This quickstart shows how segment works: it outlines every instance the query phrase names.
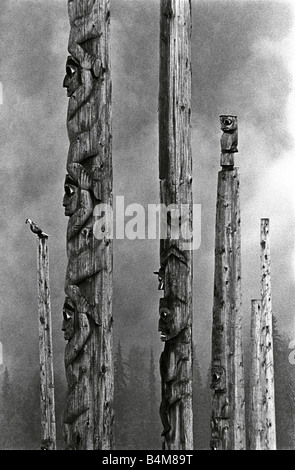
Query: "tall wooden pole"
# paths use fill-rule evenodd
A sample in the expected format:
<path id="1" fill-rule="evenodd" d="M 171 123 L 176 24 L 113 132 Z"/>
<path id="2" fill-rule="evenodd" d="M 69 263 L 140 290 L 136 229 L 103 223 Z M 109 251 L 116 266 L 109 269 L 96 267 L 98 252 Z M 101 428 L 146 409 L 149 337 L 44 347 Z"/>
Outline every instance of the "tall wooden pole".
<path id="1" fill-rule="evenodd" d="M 265 436 L 265 423 L 263 418 L 264 412 L 264 405 L 262 397 L 262 391 L 265 386 L 265 381 L 262 373 L 263 369 L 264 331 L 262 320 L 262 309 L 261 300 L 251 300 L 251 355 L 250 378 L 249 407 L 249 450 L 264 450 Z"/>
<path id="2" fill-rule="evenodd" d="M 53 361 L 52 333 L 51 320 L 50 282 L 49 281 L 49 258 L 47 241 L 49 236 L 46 234 L 29 219 L 26 220 L 30 223 L 32 232 L 37 234 L 38 238 L 37 266 L 38 280 L 38 307 L 39 329 L 39 347 L 40 369 L 40 396 L 41 418 L 41 450 L 56 450 L 56 436 L 55 413 L 54 384 Z"/>
<path id="3" fill-rule="evenodd" d="M 70 144 L 67 162 L 67 170 L 64 201 L 65 215 L 69 217 L 67 233 L 67 251 L 68 261 L 65 285 L 66 297 L 63 310 L 65 338 L 68 342 L 65 351 L 65 366 L 68 388 L 63 420 L 66 449 L 81 450 L 105 450 L 113 448 L 113 353 L 112 349 L 113 335 L 112 300 L 112 241 L 109 236 L 109 231 L 112 203 L 112 156 L 111 101 L 110 38 L 110 0 L 73 0 L 68 2 L 70 33 L 68 48 L 70 55 L 67 61 L 64 83 L 69 99 L 67 125 Z"/>
<path id="4" fill-rule="evenodd" d="M 273 350 L 272 298 L 270 262 L 270 247 L 269 224 L 269 219 L 261 219 L 260 241 L 261 285 L 262 311 L 262 325 L 264 337 L 264 345 L 262 369 L 264 388 L 262 391 L 262 395 L 264 406 L 265 432 L 265 446 L 264 450 L 276 450 L 276 434 L 275 411 L 274 367 Z"/>
<path id="5" fill-rule="evenodd" d="M 211 436 L 210 448 L 216 450 L 245 450 L 245 413 L 244 390 L 244 373 L 242 343 L 241 281 L 241 244 L 240 221 L 239 188 L 239 176 L 238 169 L 234 167 L 234 154 L 237 150 L 238 133 L 236 116 L 222 115 L 220 119 L 223 133 L 221 139 L 221 162 L 222 169 L 218 175 L 218 183 L 216 217 L 215 260 L 214 297 L 212 337 L 212 380 L 211 384 L 212 394 Z"/>
<path id="6" fill-rule="evenodd" d="M 165 345 L 160 360 L 160 369 L 162 385 L 162 397 L 160 410 L 163 426 L 163 448 L 169 450 L 178 450 L 193 449 L 192 378 L 192 255 L 190 247 L 184 249 L 183 240 L 174 236 L 174 229 L 180 225 L 181 219 L 173 220 L 171 211 L 167 224 L 167 239 L 163 238 L 160 243 L 159 289 L 164 290 L 164 297 L 160 299 L 160 311 L 159 330 Z M 167 207 L 172 204 L 181 211 L 181 204 L 187 204 L 187 222 L 190 233 L 192 226 L 192 167 L 190 122 L 191 108 L 191 0 L 160 0 L 160 74 L 159 103 L 159 162 L 160 196 L 161 204 Z"/>

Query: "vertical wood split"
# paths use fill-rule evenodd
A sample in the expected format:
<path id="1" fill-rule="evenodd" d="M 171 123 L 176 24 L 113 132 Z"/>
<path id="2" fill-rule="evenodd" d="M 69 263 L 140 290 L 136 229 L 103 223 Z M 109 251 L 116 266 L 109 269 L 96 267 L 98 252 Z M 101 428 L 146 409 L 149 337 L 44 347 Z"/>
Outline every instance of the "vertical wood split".
<path id="1" fill-rule="evenodd" d="M 265 425 L 263 417 L 265 404 L 263 402 L 262 391 L 265 386 L 265 380 L 263 380 L 263 362 L 264 340 L 264 328 L 262 320 L 262 305 L 261 300 L 251 300 L 251 355 L 250 378 L 249 407 L 249 450 L 264 450 L 265 436 Z"/>
<path id="2" fill-rule="evenodd" d="M 180 211 L 180 215 L 174 221 L 171 212 L 167 216 L 168 236 L 160 242 L 159 290 L 164 290 L 164 297 L 160 299 L 160 311 L 159 330 L 165 345 L 160 360 L 160 369 L 162 385 L 162 394 L 160 412 L 163 425 L 163 448 L 169 450 L 178 450 L 193 449 L 192 376 L 192 255 L 191 248 L 184 248 L 184 237 L 174 238 L 174 228 L 180 226 L 183 221 L 181 218 L 181 205 L 185 204 L 188 208 L 186 224 L 192 234 L 192 167 L 190 122 L 191 110 L 191 0 L 161 0 L 160 7 L 160 72 L 159 103 L 159 158 L 160 202 L 167 207 L 172 204 Z"/>
<path id="3" fill-rule="evenodd" d="M 265 445 L 264 450 L 276 450 L 276 434 L 275 411 L 274 369 L 273 346 L 273 328 L 272 305 L 271 275 L 270 264 L 270 246 L 269 223 L 269 219 L 261 219 L 260 234 L 260 253 L 261 275 L 262 320 L 262 342 L 264 346 L 263 350 L 262 377 L 261 381 L 263 386 L 262 395 L 264 406 L 265 438 Z"/>
<path id="4" fill-rule="evenodd" d="M 221 140 L 221 161 L 222 169 L 218 175 L 218 182 L 216 216 L 215 259 L 214 296 L 212 338 L 212 355 L 211 378 L 212 400 L 211 431 L 210 447 L 214 450 L 245 450 L 245 407 L 244 384 L 244 372 L 242 342 L 241 282 L 241 241 L 239 191 L 239 176 L 238 169 L 234 167 L 234 152 L 237 152 L 237 116 L 221 115 L 220 120 L 223 133 Z"/>
<path id="5" fill-rule="evenodd" d="M 68 261 L 65 284 L 66 297 L 63 310 L 63 329 L 67 344 L 65 350 L 65 366 L 68 388 L 63 418 L 66 449 L 81 450 L 107 450 L 113 448 L 113 329 L 112 306 L 112 240 L 108 238 L 107 226 L 111 221 L 112 194 L 112 141 L 111 116 L 110 24 L 110 0 L 73 0 L 68 2 L 68 9 L 70 24 L 70 34 L 68 48 L 70 55 L 67 60 L 64 83 L 69 99 L 67 119 L 67 126 L 70 145 L 68 154 L 64 201 L 65 215 L 69 217 L 67 232 L 67 251 Z M 98 227 L 96 220 L 102 213 L 100 204 L 104 204 L 105 224 Z"/>
<path id="6" fill-rule="evenodd" d="M 54 383 L 53 360 L 52 334 L 51 317 L 50 285 L 49 280 L 49 258 L 47 241 L 48 237 L 40 236 L 38 239 L 38 251 L 37 262 L 38 270 L 38 306 L 39 328 L 39 343 L 40 365 L 40 395 L 41 417 L 41 450 L 56 450 L 56 435 L 55 412 Z"/>
<path id="7" fill-rule="evenodd" d="M 252 300 L 252 307 L 251 330 L 251 374 L 249 440 L 249 446 L 250 450 L 276 450 L 275 398 L 274 377 L 273 340 L 272 295 L 271 288 L 270 253 L 269 219 L 261 219 L 260 230 L 260 257 L 261 279 L 260 285 L 261 291 L 261 300 Z"/>

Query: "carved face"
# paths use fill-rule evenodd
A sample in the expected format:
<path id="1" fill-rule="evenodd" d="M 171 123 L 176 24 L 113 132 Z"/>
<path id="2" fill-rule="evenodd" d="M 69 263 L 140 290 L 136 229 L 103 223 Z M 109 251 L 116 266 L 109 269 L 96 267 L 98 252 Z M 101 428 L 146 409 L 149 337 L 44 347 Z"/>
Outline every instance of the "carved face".
<path id="1" fill-rule="evenodd" d="M 65 209 L 65 216 L 70 216 L 76 212 L 78 208 L 79 200 L 79 194 L 80 192 L 78 187 L 73 180 L 71 180 L 67 175 L 65 182 L 64 188 L 65 192 L 63 200 L 63 205 Z"/>
<path id="2" fill-rule="evenodd" d="M 80 66 L 78 62 L 74 60 L 73 56 L 69 56 L 67 60 L 66 67 L 66 75 L 63 82 L 63 87 L 67 88 L 67 96 L 69 97 L 78 89 L 81 84 Z"/>
<path id="3" fill-rule="evenodd" d="M 161 333 L 161 339 L 162 341 L 166 341 L 170 339 L 171 331 L 173 324 L 173 317 L 174 317 L 173 313 L 168 307 L 164 306 L 161 307 L 161 302 L 160 304 L 160 311 L 159 309 L 160 317 L 159 322 L 158 329 Z"/>
<path id="4" fill-rule="evenodd" d="M 221 130 L 224 132 L 232 132 L 236 130 L 237 130 L 237 116 L 227 115 L 221 115 L 220 118 Z"/>
<path id="5" fill-rule="evenodd" d="M 222 392 L 225 390 L 226 386 L 226 375 L 225 370 L 222 366 L 216 365 L 212 367 L 211 374 L 211 389 L 215 390 L 217 392 Z"/>
<path id="6" fill-rule="evenodd" d="M 64 339 L 68 341 L 73 337 L 75 325 L 74 324 L 74 316 L 75 310 L 73 305 L 69 298 L 67 297 L 64 304 L 63 311 L 63 316 L 62 331 L 64 331 Z"/>
<path id="7" fill-rule="evenodd" d="M 167 341 L 173 338 L 179 334 L 184 328 L 188 326 L 187 321 L 186 315 L 183 315 L 183 310 L 181 304 L 175 300 L 170 302 L 170 306 L 168 303 L 167 298 L 160 298 L 160 306 L 159 310 L 160 316 L 158 327 L 158 329 L 161 333 L 161 341 Z"/>

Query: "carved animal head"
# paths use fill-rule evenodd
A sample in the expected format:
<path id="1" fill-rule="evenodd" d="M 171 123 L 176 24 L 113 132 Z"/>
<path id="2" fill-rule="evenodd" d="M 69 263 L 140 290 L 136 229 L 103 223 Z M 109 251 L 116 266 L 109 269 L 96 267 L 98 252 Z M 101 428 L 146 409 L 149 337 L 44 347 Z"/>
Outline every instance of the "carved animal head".
<path id="1" fill-rule="evenodd" d="M 221 147 L 222 153 L 233 153 L 238 152 L 237 146 L 238 144 L 238 131 L 237 116 L 227 115 L 221 115 L 220 118 L 221 129 L 223 133 L 221 137 Z"/>
<path id="2" fill-rule="evenodd" d="M 229 115 L 221 115 L 220 118 L 221 130 L 224 132 L 232 132 L 236 130 L 237 130 L 237 116 Z"/>
<path id="3" fill-rule="evenodd" d="M 66 296 L 63 308 L 63 316 L 62 331 L 64 331 L 64 339 L 68 341 L 73 337 L 75 328 L 75 310 L 74 305 L 71 300 L 67 297 Z"/>
<path id="4" fill-rule="evenodd" d="M 79 198 L 80 190 L 76 182 L 68 175 L 66 175 L 64 187 L 65 192 L 63 200 L 63 205 L 65 209 L 65 214 L 66 216 L 70 216 L 76 212 L 78 208 L 79 202 Z"/>
<path id="5" fill-rule="evenodd" d="M 69 97 L 80 87 L 81 83 L 81 68 L 79 62 L 78 62 L 71 56 L 70 55 L 67 59 L 66 66 L 66 75 L 63 82 L 63 87 L 68 89 L 67 90 L 67 96 Z"/>
<path id="6" fill-rule="evenodd" d="M 158 290 L 164 290 L 165 284 L 165 270 L 161 267 L 158 272 L 154 272 L 154 274 L 158 275 Z"/>

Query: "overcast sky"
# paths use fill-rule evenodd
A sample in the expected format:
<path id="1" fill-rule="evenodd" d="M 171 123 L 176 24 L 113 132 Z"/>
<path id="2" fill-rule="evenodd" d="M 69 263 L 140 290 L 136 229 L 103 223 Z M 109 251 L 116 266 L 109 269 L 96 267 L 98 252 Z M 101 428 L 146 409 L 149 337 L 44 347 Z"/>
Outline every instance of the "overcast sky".
<path id="1" fill-rule="evenodd" d="M 202 244 L 194 254 L 194 339 L 204 375 L 209 366 L 213 294 L 215 213 L 217 174 L 219 170 L 220 138 L 219 114 L 237 113 L 239 124 L 239 153 L 235 155 L 236 165 L 240 168 L 241 188 L 243 310 L 245 322 L 245 338 L 249 335 L 250 299 L 259 297 L 259 230 L 261 217 L 270 217 L 273 297 L 274 313 L 278 319 L 279 327 L 295 339 L 294 310 L 295 257 L 294 252 L 295 213 L 294 96 L 294 12 L 293 1 L 192 0 L 193 22 L 192 49 L 192 131 L 194 202 L 202 205 Z M 0 79 L 3 85 L 4 102 L 0 107 L 1 208 L 0 264 L 2 272 L 0 286 L 0 336 L 4 349 L 4 359 L 11 371 L 28 376 L 27 367 L 38 369 L 38 339 L 36 261 L 36 240 L 25 223 L 27 216 L 38 223 L 49 235 L 51 293 L 55 370 L 63 373 L 64 338 L 61 330 L 64 280 L 66 266 L 65 237 L 67 222 L 62 205 L 68 143 L 66 128 L 67 97 L 62 85 L 65 69 L 69 29 L 66 0 L 2 0 L 0 24 Z M 158 105 L 159 27 L 159 2 L 155 0 L 111 0 L 113 115 L 114 196 L 125 196 L 125 203 L 155 204 L 159 202 L 157 113 Z M 115 346 L 120 337 L 125 355 L 132 343 L 154 348 L 157 358 L 163 348 L 158 331 L 158 299 L 157 280 L 153 273 L 159 266 L 159 241 L 145 240 L 114 240 L 114 315 Z"/>

